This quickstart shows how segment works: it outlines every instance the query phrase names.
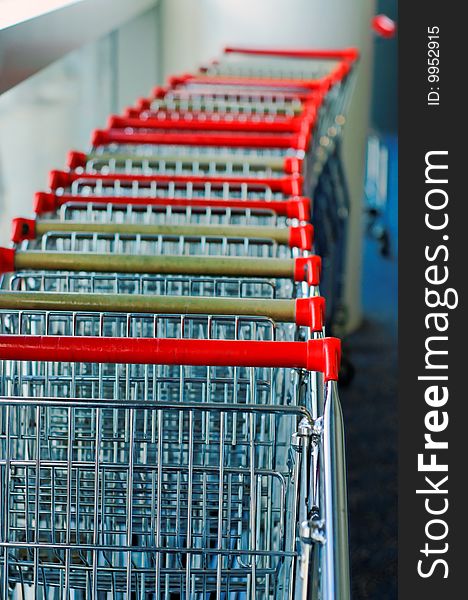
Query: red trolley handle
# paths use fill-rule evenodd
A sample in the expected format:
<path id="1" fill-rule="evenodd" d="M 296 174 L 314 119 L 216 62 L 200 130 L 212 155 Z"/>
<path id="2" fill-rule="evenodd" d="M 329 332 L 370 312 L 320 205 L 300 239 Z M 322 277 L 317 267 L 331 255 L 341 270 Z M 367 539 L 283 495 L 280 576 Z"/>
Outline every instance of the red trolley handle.
<path id="1" fill-rule="evenodd" d="M 69 187 L 76 180 L 112 182 L 118 181 L 123 182 L 132 182 L 149 183 L 153 182 L 162 183 L 179 183 L 186 184 L 190 183 L 203 185 L 208 183 L 217 184 L 234 184 L 251 183 L 256 185 L 269 187 L 274 192 L 280 192 L 286 195 L 299 196 L 303 194 L 303 177 L 298 174 L 275 178 L 248 178 L 244 176 L 224 176 L 210 177 L 190 175 L 185 176 L 181 175 L 136 175 L 121 173 L 100 174 L 80 173 L 73 171 L 69 172 L 54 170 L 49 173 L 49 187 L 53 190 Z"/>
<path id="2" fill-rule="evenodd" d="M 38 215 L 56 212 L 62 205 L 69 202 L 142 206 L 155 206 L 212 207 L 225 209 L 230 208 L 236 208 L 271 211 L 280 216 L 306 221 L 310 220 L 311 214 L 311 202 L 309 198 L 305 197 L 289 198 L 285 200 L 256 200 L 201 198 L 138 198 L 130 196 L 83 196 L 71 194 L 56 195 L 50 192 L 36 192 L 34 199 L 34 212 Z"/>
<path id="3" fill-rule="evenodd" d="M 285 91 L 294 93 L 306 90 L 328 90 L 338 75 L 342 76 L 343 70 L 349 71 L 349 66 L 345 66 L 347 63 L 341 63 L 333 72 L 322 78 L 309 80 L 289 78 L 255 77 L 205 75 L 201 73 L 194 74 L 190 73 L 184 73 L 172 76 L 168 78 L 168 86 L 173 87 L 184 86 L 188 84 L 193 85 L 200 85 L 233 86 L 263 88 L 272 88 L 280 92 Z"/>
<path id="4" fill-rule="evenodd" d="M 349 60 L 356 60 L 359 56 L 359 49 L 352 47 L 341 49 L 321 49 L 309 48 L 303 49 L 281 48 L 260 48 L 237 46 L 226 46 L 223 50 L 225 54 L 234 53 L 256 55 L 260 55 L 296 58 L 314 59 Z"/>
<path id="5" fill-rule="evenodd" d="M 236 118 L 217 117 L 213 114 L 207 113 L 188 113 L 162 114 L 154 117 L 144 115 L 135 117 L 111 115 L 107 123 L 108 128 L 122 129 L 126 128 L 141 129 L 151 129 L 202 131 L 266 132 L 283 133 L 293 133 L 312 128 L 314 124 L 314 115 L 308 114 L 304 116 L 291 118 L 252 119 L 252 117 Z"/>
<path id="6" fill-rule="evenodd" d="M 106 130 L 95 130 L 92 135 L 91 144 L 95 147 L 114 143 L 121 144 L 182 145 L 193 146 L 214 146 L 260 148 L 293 148 L 299 150 L 307 151 L 310 145 L 311 133 L 303 131 L 292 134 L 231 133 L 210 133 L 206 132 L 192 133 L 142 132 L 138 132 L 116 129 L 108 129 Z"/>
<path id="7" fill-rule="evenodd" d="M 234 46 L 226 46 L 223 51 L 227 54 L 234 53 L 252 55 L 295 58 L 314 59 L 346 60 L 353 62 L 359 58 L 359 50 L 353 47 L 342 49 L 311 49 L 261 48 Z"/>
<path id="8" fill-rule="evenodd" d="M 323 373 L 325 381 L 337 380 L 341 354 L 340 340 L 336 338 L 326 338 L 301 342 L 200 340 L 189 339 L 111 338 L 86 336 L 82 337 L 59 336 L 0 335 L 0 360 L 44 361 L 49 362 L 64 361 L 76 363 L 149 364 L 156 364 L 190 366 L 211 366 L 293 368 L 304 369 Z"/>
<path id="9" fill-rule="evenodd" d="M 99 159 L 100 155 L 89 155 L 85 153 L 77 151 L 70 151 L 67 156 L 67 165 L 70 169 L 85 168 L 87 161 L 91 158 Z M 302 172 L 303 164 L 303 159 L 297 156 L 286 156 L 283 160 L 283 172 L 290 175 Z M 137 154 L 134 159 L 141 160 L 146 157 Z M 147 157 L 150 159 L 158 160 L 158 157 Z M 182 156 L 180 160 L 184 160 Z M 235 157 L 233 157 L 234 161 Z"/>

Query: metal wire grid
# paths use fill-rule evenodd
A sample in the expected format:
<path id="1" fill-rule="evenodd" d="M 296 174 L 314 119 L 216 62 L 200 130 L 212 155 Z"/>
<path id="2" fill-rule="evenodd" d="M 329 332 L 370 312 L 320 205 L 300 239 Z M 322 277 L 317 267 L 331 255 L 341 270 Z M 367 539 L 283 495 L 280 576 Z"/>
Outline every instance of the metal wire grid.
<path id="1" fill-rule="evenodd" d="M 1 398 L 0 405 L 2 420 L 0 471 L 6 498 L 0 510 L 2 526 L 3 597 L 8 598 L 8 587 L 25 590 L 31 582 L 36 598 L 52 598 L 55 591 L 74 589 L 73 599 L 112 598 L 194 598 L 284 598 L 291 597 L 294 573 L 298 483 L 303 455 L 295 453 L 291 444 L 277 444 L 277 432 L 283 432 L 284 441 L 295 430 L 300 412 L 295 408 L 271 414 L 264 406 L 190 405 L 180 410 L 160 400 L 143 405 L 135 403 L 63 401 L 60 408 L 53 407 L 54 401 L 25 399 L 21 410 L 16 400 Z M 177 388 L 184 391 L 193 384 L 185 378 Z M 137 425 L 142 419 L 152 427 L 144 432 Z"/>
<path id="2" fill-rule="evenodd" d="M 72 232 L 49 232 L 34 240 L 29 240 L 21 243 L 19 247 L 23 250 L 36 250 L 66 252 L 82 252 L 143 255 L 170 255 L 191 256 L 195 255 L 220 256 L 230 256 L 266 258 L 291 258 L 301 253 L 298 249 L 276 243 L 272 240 L 217 236 L 175 235 L 161 235 Z"/>
<path id="3" fill-rule="evenodd" d="M 236 93 L 243 97 L 255 94 L 261 95 L 264 94 L 270 94 L 275 96 L 284 94 L 297 97 L 303 95 L 305 90 L 300 80 L 297 80 L 297 86 L 293 81 L 287 88 L 279 82 L 274 82 L 270 85 L 263 85 L 260 81 L 257 86 L 256 83 L 248 80 L 244 82 L 237 81 L 232 83 L 224 81 L 215 83 L 208 76 L 205 82 L 198 74 L 195 79 L 188 79 L 181 84 L 176 81 L 176 85 L 183 86 L 183 90 L 189 94 L 217 94 L 222 93 L 229 96 Z M 177 87 L 177 91 L 182 88 Z"/>
<path id="4" fill-rule="evenodd" d="M 252 597 L 264 597 L 284 589 L 276 578 L 284 558 L 294 558 L 294 527 L 288 517 L 295 508 L 295 492 L 288 501 L 287 488 L 291 486 L 291 435 L 298 416 L 284 428 L 284 413 L 278 418 L 261 408 L 284 404 L 298 406 L 308 374 L 286 370 L 220 367 L 189 367 L 150 365 L 116 365 L 3 361 L 0 372 L 0 394 L 4 399 L 0 431 L 2 476 L 8 496 L 2 523 L 5 571 L 12 583 L 33 583 L 36 591 L 52 587 L 105 590 L 117 598 L 164 589 L 164 593 L 218 591 L 249 589 Z M 145 337 L 149 336 L 236 339 L 271 339 L 276 333 L 271 321 L 256 319 L 62 312 L 2 311 L 0 317 L 1 334 Z M 90 409 L 86 403 L 62 401 L 69 398 L 99 400 L 99 406 Z M 250 405 L 260 416 L 252 422 L 252 412 L 242 415 L 242 407 Z M 11 397 L 31 399 L 11 407 Z M 58 398 L 50 407 L 36 398 Z M 114 402 L 114 408 L 104 409 L 105 399 Z M 236 408 L 232 416 L 223 410 Z M 116 401 L 126 402 L 117 408 Z"/>
<path id="5" fill-rule="evenodd" d="M 187 276 L 92 273 L 73 273 L 38 271 L 22 271 L 3 276 L 1 289 L 15 291 L 128 294 L 190 296 L 204 296 L 272 299 L 281 297 L 280 292 L 286 292 L 291 297 L 300 296 L 303 291 L 303 284 L 295 284 L 290 281 L 290 286 L 271 279 L 250 279 L 222 277 L 217 278 L 204 276 L 191 277 Z"/>
<path id="6" fill-rule="evenodd" d="M 173 224 L 182 225 L 194 224 L 205 225 L 232 225 L 265 226 L 283 228 L 291 224 L 298 224 L 298 220 L 279 216 L 272 211 L 264 210 L 223 207 L 170 206 L 138 205 L 103 204 L 90 202 L 68 202 L 61 206 L 58 212 L 51 215 L 61 221 L 76 221 L 102 223 L 157 225 Z"/>
<path id="7" fill-rule="evenodd" d="M 284 324 L 279 329 L 271 320 L 261 317 L 217 316 L 201 315 L 141 314 L 105 312 L 58 311 L 10 311 L 0 311 L 0 334 L 7 334 L 51 336 L 49 335 L 70 336 L 125 337 L 150 338 L 195 339 L 260 340 L 294 340 L 296 327 L 294 324 Z M 45 389 L 42 395 L 50 395 Z M 150 393 L 145 389 L 144 394 Z"/>
<path id="8" fill-rule="evenodd" d="M 190 153 L 198 155 L 204 154 L 227 157 L 232 156 L 234 159 L 242 161 L 242 157 L 278 157 L 295 156 L 299 153 L 293 148 L 260 148 L 221 146 L 202 146 L 172 145 L 136 144 L 112 143 L 98 146 L 94 149 L 94 153 L 121 153 L 130 154 L 135 153 L 146 156 L 157 156 L 163 154 L 179 154 L 190 156 Z"/>
<path id="9" fill-rule="evenodd" d="M 215 63 L 209 65 L 203 69 L 203 73 L 209 75 L 270 78 L 308 80 L 324 78 L 339 66 L 340 61 L 327 59 L 312 59 L 248 55 L 244 56 L 237 54 L 227 53 L 218 58 Z"/>
<path id="10" fill-rule="evenodd" d="M 285 176 L 281 170 L 271 168 L 267 163 L 252 163 L 247 161 L 227 159 L 221 160 L 208 157 L 204 160 L 200 157 L 196 158 L 189 155 L 184 156 L 164 157 L 122 156 L 115 156 L 108 155 L 93 157 L 88 160 L 83 170 L 84 174 L 100 174 L 150 175 L 154 174 L 163 175 L 188 175 L 209 177 L 230 176 L 253 178 L 279 178 Z"/>
<path id="11" fill-rule="evenodd" d="M 57 194 L 64 193 L 79 194 L 86 198 L 93 195 L 100 196 L 131 196 L 137 198 L 181 198 L 194 199 L 198 198 L 241 199 L 281 200 L 288 198 L 280 192 L 273 192 L 270 187 L 243 183 L 216 183 L 208 182 L 204 183 L 184 182 L 131 181 L 115 179 L 110 180 L 98 179 L 88 179 L 84 175 L 71 183 L 69 189 L 59 188 Z"/>
<path id="12" fill-rule="evenodd" d="M 216 113 L 276 116 L 295 116 L 301 113 L 303 109 L 303 104 L 300 98 L 279 94 L 275 95 L 265 92 L 262 96 L 256 95 L 240 95 L 233 92 L 228 94 L 221 92 L 211 94 L 197 93 L 191 93 L 182 89 L 174 89 L 166 92 L 163 98 L 156 98 L 151 103 L 150 111 L 168 110 L 179 111 L 211 112 Z"/>

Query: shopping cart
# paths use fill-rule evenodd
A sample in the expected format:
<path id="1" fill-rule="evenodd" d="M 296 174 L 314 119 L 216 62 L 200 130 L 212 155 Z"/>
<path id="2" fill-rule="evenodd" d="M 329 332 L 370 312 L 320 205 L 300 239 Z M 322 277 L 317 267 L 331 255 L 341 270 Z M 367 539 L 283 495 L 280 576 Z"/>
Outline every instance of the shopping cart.
<path id="1" fill-rule="evenodd" d="M 272 342 L 153 338 L 141 337 L 141 328 L 118 327 L 125 337 L 106 338 L 104 319 L 74 314 L 43 317 L 9 311 L 3 320 L 0 340 L 2 437 L 2 499 L 3 597 L 8 598 L 9 590 L 33 588 L 35 596 L 51 597 L 55 590 L 78 599 L 108 593 L 113 598 L 161 598 L 173 594 L 193 598 L 215 597 L 289 598 L 312 585 L 310 550 L 323 534 L 323 517 L 333 536 L 323 553 L 321 577 L 315 582 L 325 593 L 343 585 L 343 566 L 327 556 L 342 540 L 334 526 L 343 526 L 342 513 L 326 512 L 343 501 L 342 466 L 333 461 L 334 446 L 297 396 L 307 397 L 308 370 L 324 371 L 327 393 L 328 420 L 333 420 L 338 401 L 332 380 L 336 378 L 338 349 L 334 339 L 305 342 Z M 333 478 L 316 479 L 312 468 L 312 453 L 319 451 L 323 461 L 330 454 L 329 467 L 338 466 L 339 482 Z M 296 403 L 280 407 L 283 396 L 276 396 L 281 388 L 290 386 Z M 318 488 L 328 500 L 315 506 Z M 296 549 L 296 528 L 300 522 L 301 541 Z M 300 376 L 301 386 L 293 385 Z"/>
<path id="2" fill-rule="evenodd" d="M 83 196 L 89 194 L 96 195 L 125 194 L 126 199 L 132 193 L 139 196 L 165 194 L 173 197 L 178 193 L 185 198 L 198 192 L 202 196 L 225 196 L 242 195 L 241 189 L 246 190 L 246 194 L 250 194 L 248 184 L 214 183 L 209 179 L 186 176 L 166 176 L 136 175 L 129 173 L 82 173 L 80 169 L 69 173 L 55 171 L 51 173 L 51 187 L 66 195 L 57 196 L 59 202 L 70 198 L 68 191 Z M 318 253 L 324 257 L 324 271 L 322 289 L 329 302 L 330 312 L 330 324 L 343 320 L 342 301 L 342 284 L 344 268 L 345 231 L 347 218 L 346 197 L 343 193 L 339 196 L 328 184 L 325 188 L 328 194 L 322 193 L 322 187 L 318 191 L 318 206 L 315 210 L 315 221 L 321 223 L 317 236 L 316 248 Z M 294 187 L 298 180 L 292 178 L 283 178 L 267 182 L 277 190 L 282 187 L 287 192 L 301 191 Z M 270 192 L 270 187 L 265 189 L 263 196 L 276 197 L 286 197 L 283 191 Z M 326 169 L 321 182 L 325 182 Z M 256 197 L 260 197 L 259 191 L 255 190 Z M 329 165 L 337 165 L 330 160 Z"/>
<path id="3" fill-rule="evenodd" d="M 216 238 L 188 236 L 158 236 L 130 235 L 72 232 L 52 232 L 37 240 L 23 242 L 18 250 L 3 250 L 0 259 L 0 271 L 9 272 L 29 270 L 110 273 L 127 273 L 187 275 L 234 276 L 273 279 L 277 296 L 281 298 L 291 298 L 317 294 L 320 275 L 320 259 L 314 255 L 291 258 L 292 251 L 284 246 L 243 238 Z"/>
<path id="4" fill-rule="evenodd" d="M 86 173 L 78 171 L 61 171 L 55 170 L 50 172 L 49 183 L 51 190 L 74 194 L 79 193 L 83 196 L 88 195 L 130 195 L 149 198 L 154 197 L 211 198 L 282 199 L 297 196 L 302 197 L 302 179 L 300 175 L 295 174 L 278 178 L 270 178 L 263 180 L 257 178 L 245 180 L 242 176 L 229 177 L 225 176 L 209 177 L 190 175 L 150 175 L 118 173 Z"/>
<path id="5" fill-rule="evenodd" d="M 306 127 L 298 132 L 286 133 L 242 132 L 207 130 L 193 131 L 159 129 L 155 128 L 133 128 L 121 129 L 113 127 L 108 129 L 93 131 L 92 144 L 95 148 L 101 146 L 107 147 L 116 144 L 127 146 L 136 145 L 140 146 L 145 145 L 186 146 L 208 147 L 210 152 L 221 152 L 226 155 L 232 147 L 242 154 L 261 154 L 266 156 L 305 155 L 310 147 L 311 137 L 310 128 Z"/>
<path id="6" fill-rule="evenodd" d="M 87 154 L 78 152 L 70 152 L 67 163 L 70 169 L 82 168 L 87 171 L 102 171 L 113 172 L 120 170 L 125 172 L 170 174 L 181 175 L 192 174 L 197 176 L 214 177 L 221 175 L 232 176 L 241 175 L 249 179 L 256 178 L 278 178 L 290 174 L 301 173 L 302 167 L 302 159 L 298 156 L 267 156 L 235 152 L 225 153 L 213 151 L 209 148 L 193 146 L 177 146 L 169 150 L 167 146 L 133 146 L 126 153 L 117 148 L 112 152 L 104 152 L 99 148 Z"/>
<path id="7" fill-rule="evenodd" d="M 119 221 L 104 219 L 109 213 L 105 207 L 99 216 L 99 211 L 93 211 L 92 218 L 87 221 L 86 217 L 90 212 L 86 205 L 80 205 L 74 212 L 73 219 L 31 219 L 17 218 L 13 220 L 11 240 L 17 245 L 27 241 L 36 241 L 40 239 L 40 248 L 47 249 L 49 243 L 46 236 L 62 233 L 72 234 L 103 234 L 119 236 L 139 236 L 142 241 L 150 236 L 203 237 L 207 240 L 216 237 L 230 239 L 267 240 L 271 243 L 311 252 L 313 245 L 313 227 L 310 223 L 286 227 L 260 225 L 224 224 L 221 219 L 236 219 L 241 222 L 250 220 L 245 211 L 234 211 L 227 217 L 225 210 L 220 214 L 209 215 L 214 221 L 202 223 L 208 220 L 206 210 L 200 212 L 183 210 L 171 210 L 170 214 L 173 218 L 167 221 L 168 211 L 153 211 L 143 210 L 143 218 L 153 217 L 156 223 Z M 115 218 L 127 216 L 128 210 L 122 212 L 114 211 L 110 214 Z M 222 223 L 216 223 L 217 215 Z M 64 214 L 69 217 L 70 210 Z M 95 219 L 100 216 L 102 221 Z"/>
<path id="8" fill-rule="evenodd" d="M 275 71 L 279 79 L 287 77 L 301 79 L 305 73 L 318 67 L 329 84 L 330 89 L 315 128 L 313 158 L 313 168 L 307 168 L 305 190 L 316 190 L 319 198 L 315 208 L 314 221 L 326 223 L 317 241 L 317 249 L 324 257 L 324 289 L 330 300 L 331 313 L 335 324 L 344 320 L 345 314 L 342 302 L 348 204 L 347 190 L 338 149 L 339 138 L 349 96 L 352 66 L 357 56 L 355 51 L 337 52 L 328 54 L 308 52 L 296 53 L 280 52 L 260 51 L 232 49 L 212 66 L 211 79 L 206 75 L 211 69 L 206 69 L 201 82 L 199 77 L 188 76 L 170 80 L 171 86 L 178 90 L 186 88 L 191 93 L 201 85 L 206 92 L 206 85 L 226 91 L 232 86 L 232 82 L 222 81 L 220 65 L 227 63 L 232 74 L 238 67 L 232 65 L 234 56 L 236 64 L 242 63 L 236 75 L 242 79 L 244 88 L 255 90 L 262 86 L 267 86 Z M 144 119 L 129 119 L 115 118 L 113 125 L 132 126 L 138 133 L 142 127 L 158 124 L 158 119 L 145 115 Z M 174 127 L 200 127 L 199 122 L 179 120 Z M 325 75 L 324 65 L 329 70 L 332 75 Z M 285 88 L 289 83 L 285 79 L 282 84 Z M 161 118 L 159 125 L 168 121 Z M 233 126 L 237 126 L 238 114 Z"/>
<path id="9" fill-rule="evenodd" d="M 340 329 L 346 323 L 346 312 L 343 300 L 344 288 L 345 255 L 347 239 L 347 223 L 349 208 L 349 196 L 341 156 L 341 136 L 352 91 L 358 54 L 354 49 L 340 51 L 286 50 L 243 48 L 227 48 L 224 55 L 204 70 L 203 83 L 222 85 L 223 78 L 249 78 L 252 85 L 266 85 L 269 80 L 295 76 L 300 79 L 328 80 L 329 87 L 316 118 L 310 154 L 312 158 L 304 185 L 307 192 L 314 197 L 313 221 L 321 224 L 316 240 L 316 250 L 324 258 L 323 292 L 330 300 L 329 305 L 332 325 Z M 183 79 L 195 86 L 200 77 L 187 77 Z"/>
<path id="10" fill-rule="evenodd" d="M 306 107 L 299 116 L 292 117 L 281 115 L 264 117 L 257 115 L 231 113 L 227 115 L 187 112 L 183 113 L 171 111 L 153 113 L 135 114 L 130 110 L 123 117 L 115 116 L 110 118 L 108 130 L 95 132 L 93 140 L 93 146 L 116 143 L 125 144 L 136 144 L 198 146 L 220 146 L 225 153 L 230 148 L 242 148 L 243 153 L 248 154 L 250 148 L 274 149 L 273 154 L 283 153 L 286 148 L 290 152 L 303 154 L 309 147 L 311 130 L 315 119 L 317 104 L 309 98 Z M 134 140 L 130 141 L 126 134 L 133 134 Z M 315 102 L 321 95 L 315 94 L 314 98 Z"/>
<path id="11" fill-rule="evenodd" d="M 184 81 L 192 87 L 209 83 L 213 86 L 222 86 L 223 82 L 229 83 L 235 76 L 244 87 L 247 82 L 253 87 L 277 85 L 288 85 L 285 80 L 301 82 L 303 86 L 323 89 L 322 97 L 316 105 L 318 111 L 314 124 L 315 130 L 313 140 L 312 155 L 319 153 L 318 160 L 317 172 L 323 159 L 320 155 L 331 151 L 336 139 L 340 134 L 346 119 L 347 109 L 352 92 L 358 53 L 356 49 L 336 50 L 288 50 L 228 47 L 223 55 L 204 68 L 202 72 L 194 76 L 186 75 L 181 79 L 172 79 L 173 85 L 183 85 Z"/>
<path id="12" fill-rule="evenodd" d="M 215 222 L 231 222 L 231 216 L 236 223 L 236 216 L 246 215 L 239 223 L 257 225 L 288 224 L 310 220 L 311 202 L 307 197 L 287 197 L 274 198 L 272 192 L 268 188 L 254 187 L 244 185 L 190 186 L 171 184 L 164 186 L 153 185 L 144 187 L 135 182 L 122 188 L 120 182 L 108 187 L 104 193 L 102 182 L 98 181 L 82 186 L 72 185 L 74 193 L 61 189 L 50 192 L 39 192 L 34 195 L 33 211 L 39 216 L 48 215 L 49 218 L 58 212 L 64 218 L 80 214 L 85 210 L 90 218 L 103 214 L 107 210 L 109 219 L 113 221 L 113 215 L 128 215 L 129 223 L 138 220 L 153 222 L 153 216 L 187 214 L 206 216 L 216 215 Z"/>
<path id="13" fill-rule="evenodd" d="M 301 182 L 302 159 L 292 156 L 283 157 L 237 156 L 195 153 L 196 147 L 192 148 L 191 152 L 168 153 L 157 147 L 158 153 L 144 155 L 139 147 L 137 153 L 123 152 L 93 152 L 86 154 L 79 152 L 70 152 L 68 159 L 69 168 L 81 174 L 106 174 L 130 176 L 157 176 L 157 180 L 161 181 L 187 177 L 194 181 L 199 180 L 203 183 L 208 181 L 234 183 L 242 182 L 268 186 L 275 190 L 289 190 L 296 185 L 294 193 L 299 195 L 300 189 L 296 182 Z"/>
<path id="14" fill-rule="evenodd" d="M 189 131 L 198 130 L 219 131 L 274 133 L 290 133 L 300 131 L 304 128 L 313 126 L 315 113 L 310 105 L 308 112 L 298 117 L 272 116 L 265 117 L 256 115 L 236 115 L 230 114 L 225 116 L 218 113 L 211 114 L 206 112 L 188 112 L 160 111 L 154 114 L 145 113 L 141 115 L 133 116 L 127 113 L 122 116 L 112 115 L 108 121 L 109 128 L 161 129 L 172 130 L 185 130 Z"/>
<path id="15" fill-rule="evenodd" d="M 147 199 L 140 203 L 131 202 L 139 199 L 116 197 L 83 197 L 76 195 L 67 195 L 57 196 L 52 193 L 37 193 L 35 200 L 36 223 L 56 218 L 61 221 L 78 221 L 100 223 L 119 223 L 153 225 L 170 223 L 184 225 L 190 223 L 202 225 L 233 225 L 251 227 L 268 227 L 281 230 L 306 224 L 310 213 L 310 204 L 308 199 L 297 198 L 279 202 L 263 201 L 228 201 L 216 199 L 181 200 L 173 199 Z M 21 240 L 23 236 L 30 234 L 30 225 L 15 221 L 19 226 L 12 229 L 14 238 Z"/>
<path id="16" fill-rule="evenodd" d="M 231 116 L 221 119 L 215 115 L 208 119 L 206 114 L 198 118 L 192 113 L 184 118 L 178 113 L 167 118 L 136 117 L 114 116 L 110 118 L 107 130 L 98 130 L 93 133 L 92 142 L 95 152 L 102 147 L 101 154 L 109 154 L 115 144 L 124 145 L 123 152 L 130 160 L 135 151 L 135 145 L 138 154 L 155 154 L 153 147 L 157 148 L 156 155 L 162 161 L 166 153 L 174 164 L 162 165 L 163 173 L 169 165 L 169 169 L 193 173 L 193 166 L 189 163 L 195 161 L 197 172 L 207 172 L 217 176 L 221 169 L 231 176 L 237 172 L 248 178 L 265 176 L 265 171 L 275 177 L 275 171 L 270 168 L 271 159 L 283 160 L 283 169 L 287 172 L 299 172 L 310 145 L 312 128 L 315 118 L 315 112 L 310 112 L 293 120 L 284 120 L 284 118 L 264 119 Z M 222 160 L 203 166 L 204 155 L 221 156 Z M 228 163 L 223 167 L 219 164 L 223 161 Z M 185 157 L 185 166 L 180 164 Z M 175 153 L 171 146 L 178 148 Z"/>
<path id="17" fill-rule="evenodd" d="M 284 91 L 280 92 L 271 92 L 267 90 L 233 90 L 228 92 L 218 88 L 211 87 L 208 92 L 203 85 L 191 90 L 182 87 L 176 88 L 169 86 L 162 87 L 158 86 L 153 89 L 150 98 L 141 97 L 137 100 L 134 107 L 126 109 L 125 116 L 134 117 L 156 116 L 160 111 L 176 112 L 182 114 L 190 112 L 239 116 L 247 115 L 256 116 L 280 116 L 295 118 L 306 115 L 310 109 L 314 114 L 317 106 L 321 101 L 323 95 L 317 90 L 293 94 Z"/>
<path id="18" fill-rule="evenodd" d="M 321 259 L 310 252 L 336 242 L 336 220 L 342 198 L 333 198 L 337 167 L 329 158 L 341 133 L 344 99 L 356 56 L 350 54 L 228 49 L 223 57 L 196 74 L 172 78 L 169 86 L 121 116 L 112 116 L 107 130 L 94 132 L 91 152 L 70 152 L 67 171 L 51 171 L 49 192 L 35 195 L 35 219 L 14 219 L 11 248 L 0 248 L 0 593 L 6 599 L 196 599 L 347 600 L 349 596 L 346 484 L 342 415 L 336 387 L 340 357 L 339 340 L 324 337 L 324 300 L 319 294 L 319 283 L 334 308 L 336 282 L 321 284 Z M 300 195 L 313 185 L 319 195 L 314 242 L 310 200 Z M 326 263 L 333 270 L 341 265 L 325 253 Z"/>

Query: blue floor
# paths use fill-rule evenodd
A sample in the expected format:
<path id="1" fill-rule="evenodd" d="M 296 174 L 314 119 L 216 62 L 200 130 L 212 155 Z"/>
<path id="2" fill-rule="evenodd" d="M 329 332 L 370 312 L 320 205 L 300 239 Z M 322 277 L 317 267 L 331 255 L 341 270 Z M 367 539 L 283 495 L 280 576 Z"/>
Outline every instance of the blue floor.
<path id="1" fill-rule="evenodd" d="M 389 149 L 389 182 L 387 206 L 383 221 L 390 234 L 390 257 L 382 258 L 376 241 L 366 237 L 364 248 L 363 297 L 364 321 L 362 327 L 346 340 L 350 358 L 356 370 L 356 375 L 351 385 L 341 391 L 346 431 L 350 520 L 350 543 L 353 599 L 392 600 L 397 597 L 397 398 L 397 221 L 397 138 L 385 139 Z"/>

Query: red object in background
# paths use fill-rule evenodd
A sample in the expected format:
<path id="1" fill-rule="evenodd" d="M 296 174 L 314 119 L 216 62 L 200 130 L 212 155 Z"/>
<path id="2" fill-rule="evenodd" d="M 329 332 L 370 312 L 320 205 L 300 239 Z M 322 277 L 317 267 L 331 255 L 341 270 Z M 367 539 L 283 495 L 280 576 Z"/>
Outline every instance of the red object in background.
<path id="1" fill-rule="evenodd" d="M 380 14 L 375 16 L 372 20 L 372 27 L 375 32 L 379 35 L 384 38 L 391 38 L 395 36 L 397 27 L 395 22 L 387 16 L 383 14 Z"/>

